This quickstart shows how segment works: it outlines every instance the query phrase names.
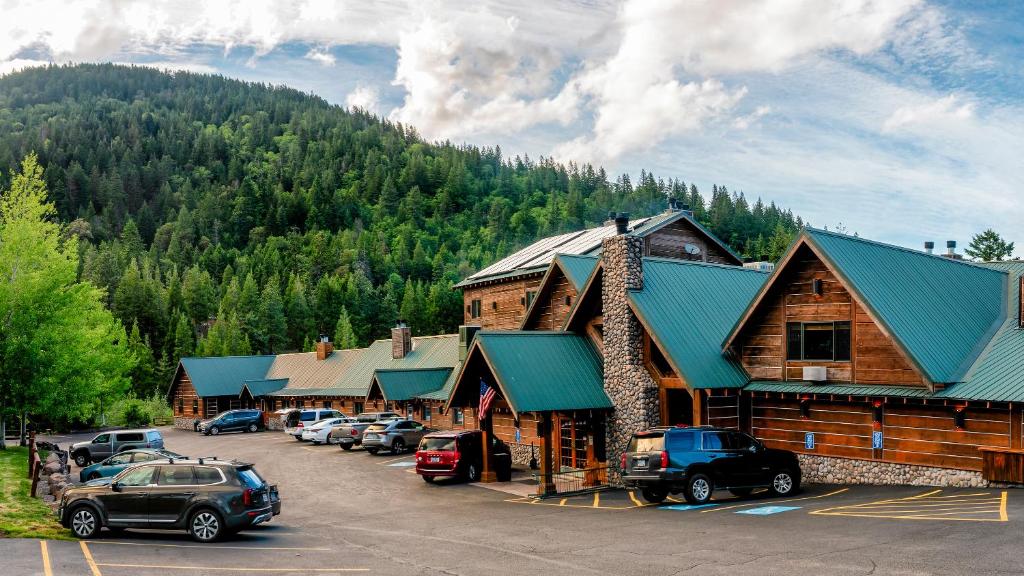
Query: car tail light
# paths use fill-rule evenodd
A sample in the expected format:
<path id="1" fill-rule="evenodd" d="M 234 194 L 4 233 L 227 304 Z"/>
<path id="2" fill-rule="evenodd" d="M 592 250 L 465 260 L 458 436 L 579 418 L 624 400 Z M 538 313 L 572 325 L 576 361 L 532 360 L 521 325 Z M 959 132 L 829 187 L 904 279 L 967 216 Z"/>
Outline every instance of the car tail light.
<path id="1" fill-rule="evenodd" d="M 304 428 L 304 424 L 301 422 L 300 421 L 297 425 L 297 428 Z"/>
<path id="2" fill-rule="evenodd" d="M 252 505 L 253 497 L 253 489 L 247 488 L 243 493 L 243 503 L 246 507 Z"/>
<path id="3" fill-rule="evenodd" d="M 660 467 L 664 469 L 669 466 L 669 457 L 667 451 L 662 451 L 660 454 Z"/>
<path id="4" fill-rule="evenodd" d="M 352 435 L 350 436 L 358 436 L 358 432 L 356 429 L 352 429 L 350 434 Z"/>
<path id="5" fill-rule="evenodd" d="M 454 462 L 455 463 L 457 464 L 460 460 L 461 456 L 461 453 L 457 451 L 456 450 L 453 454 Z"/>
<path id="6" fill-rule="evenodd" d="M 626 470 L 627 460 L 627 455 L 624 453 L 621 454 L 620 463 L 620 468 L 624 470 L 625 468 Z"/>

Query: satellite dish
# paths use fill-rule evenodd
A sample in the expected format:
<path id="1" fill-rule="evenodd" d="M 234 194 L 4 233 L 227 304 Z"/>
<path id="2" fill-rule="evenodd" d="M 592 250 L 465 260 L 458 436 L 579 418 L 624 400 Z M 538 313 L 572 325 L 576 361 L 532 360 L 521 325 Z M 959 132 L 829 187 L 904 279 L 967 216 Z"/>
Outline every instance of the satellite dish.
<path id="1" fill-rule="evenodd" d="M 689 243 L 685 243 L 684 249 L 687 254 L 693 255 L 697 255 L 701 253 L 701 248 L 695 244 Z"/>

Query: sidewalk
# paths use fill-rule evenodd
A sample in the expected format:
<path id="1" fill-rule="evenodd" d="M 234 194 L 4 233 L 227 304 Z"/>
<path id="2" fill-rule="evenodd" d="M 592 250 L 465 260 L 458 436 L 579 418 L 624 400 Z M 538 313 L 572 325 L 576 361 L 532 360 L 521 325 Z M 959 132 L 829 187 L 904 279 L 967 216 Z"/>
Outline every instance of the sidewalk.
<path id="1" fill-rule="evenodd" d="M 534 472 L 526 468 L 515 466 L 512 469 L 511 480 L 507 482 L 481 483 L 472 483 L 471 485 L 496 491 L 520 497 L 527 497 L 536 494 L 538 484 L 533 476 Z"/>

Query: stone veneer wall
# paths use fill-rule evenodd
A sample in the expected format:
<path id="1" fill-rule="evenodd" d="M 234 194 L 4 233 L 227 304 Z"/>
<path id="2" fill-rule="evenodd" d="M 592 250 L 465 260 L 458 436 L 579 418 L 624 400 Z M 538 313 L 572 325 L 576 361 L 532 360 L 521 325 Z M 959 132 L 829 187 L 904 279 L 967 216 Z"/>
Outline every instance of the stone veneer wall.
<path id="1" fill-rule="evenodd" d="M 843 484 L 900 485 L 956 487 L 981 488 L 1003 486 L 985 480 L 980 472 L 914 465 L 802 454 L 798 454 L 803 482 Z"/>
<path id="2" fill-rule="evenodd" d="M 173 424 L 175 428 L 190 431 L 194 430 L 194 423 L 196 418 L 192 416 L 175 416 Z"/>
<path id="3" fill-rule="evenodd" d="M 510 449 L 512 463 L 514 464 L 527 466 L 532 458 L 537 458 L 539 463 L 539 446 L 534 446 L 531 455 L 531 445 L 529 444 L 510 442 L 506 442 Z"/>
<path id="4" fill-rule="evenodd" d="M 604 239 L 602 244 L 603 280 L 602 292 L 604 327 L 603 334 L 604 388 L 614 407 L 614 411 L 607 421 L 607 448 L 610 482 L 617 483 L 619 478 L 619 455 L 625 450 L 632 435 L 636 431 L 655 426 L 659 423 L 658 387 L 644 365 L 642 331 L 641 324 L 627 304 L 627 291 L 643 289 L 642 257 L 644 244 L 642 238 L 624 234 Z"/>

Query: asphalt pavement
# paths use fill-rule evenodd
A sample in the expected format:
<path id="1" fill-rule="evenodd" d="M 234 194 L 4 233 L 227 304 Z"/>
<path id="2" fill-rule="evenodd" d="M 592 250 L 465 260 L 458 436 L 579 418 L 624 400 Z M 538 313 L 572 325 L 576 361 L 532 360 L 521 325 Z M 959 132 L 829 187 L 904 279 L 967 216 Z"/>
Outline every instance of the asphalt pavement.
<path id="1" fill-rule="evenodd" d="M 723 491 L 709 506 L 693 507 L 677 498 L 658 506 L 647 505 L 636 493 L 621 490 L 539 501 L 474 485 L 446 482 L 428 485 L 411 471 L 412 455 L 377 455 L 301 443 L 279 432 L 202 437 L 193 433 L 167 429 L 164 433 L 167 448 L 191 456 L 215 456 L 253 462 L 262 476 L 280 487 L 284 511 L 270 523 L 213 545 L 196 544 L 183 532 L 131 531 L 81 543 L 28 540 L 0 540 L 3 575 L 166 576 L 176 574 L 383 574 L 422 575 L 561 574 L 716 575 L 947 575 L 1024 574 L 1024 556 L 1019 553 L 1024 530 L 1024 490 L 807 485 L 800 494 L 783 500 L 758 494 L 740 500 Z M 55 438 L 62 446 L 74 438 Z"/>

